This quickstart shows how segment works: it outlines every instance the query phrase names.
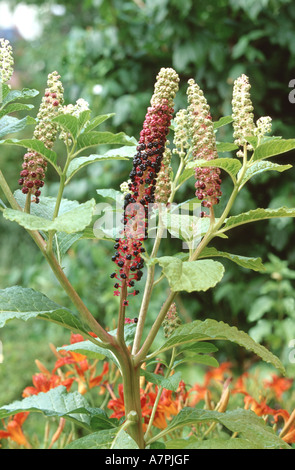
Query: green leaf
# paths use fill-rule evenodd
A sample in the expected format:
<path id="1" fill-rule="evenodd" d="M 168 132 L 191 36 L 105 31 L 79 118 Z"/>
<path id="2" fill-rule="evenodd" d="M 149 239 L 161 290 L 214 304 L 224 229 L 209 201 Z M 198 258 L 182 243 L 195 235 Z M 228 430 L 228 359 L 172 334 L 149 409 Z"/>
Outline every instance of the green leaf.
<path id="1" fill-rule="evenodd" d="M 228 325 L 228 324 L 211 319 L 208 319 L 204 321 L 196 320 L 196 321 L 179 326 L 171 336 L 157 351 L 152 353 L 149 358 L 154 356 L 174 347 L 190 343 L 194 343 L 199 341 L 212 340 L 226 340 L 234 343 L 257 355 L 264 361 L 270 363 L 284 374 L 285 374 L 285 370 L 280 360 L 263 346 L 257 343 L 246 333 Z"/>
<path id="2" fill-rule="evenodd" d="M 49 162 L 53 165 L 57 172 L 59 172 L 59 168 L 56 166 L 57 156 L 55 152 L 47 148 L 40 140 L 34 139 L 24 139 L 20 140 L 16 139 L 6 139 L 8 140 L 0 141 L 0 144 L 11 145 L 15 145 L 27 148 L 33 150 L 37 152 L 41 155 Z"/>
<path id="3" fill-rule="evenodd" d="M 38 95 L 39 93 L 37 90 L 24 88 L 23 90 L 12 90 L 8 92 L 6 91 L 5 95 L 2 102 L 2 107 L 6 106 L 7 104 L 13 101 L 20 99 L 27 99 L 32 98 Z"/>
<path id="4" fill-rule="evenodd" d="M 61 347 L 56 350 L 61 351 L 59 350 L 68 351 L 73 351 L 86 356 L 90 359 L 94 359 L 101 360 L 107 357 L 115 362 L 119 366 L 117 360 L 113 354 L 107 349 L 103 348 L 98 345 L 94 344 L 95 339 L 94 341 L 82 341 Z"/>
<path id="5" fill-rule="evenodd" d="M 219 129 L 219 128 L 231 123 L 233 120 L 232 116 L 230 115 L 231 116 L 226 116 L 222 117 L 217 121 L 213 123 L 214 125 L 214 130 Z"/>
<path id="6" fill-rule="evenodd" d="M 91 341 L 88 340 L 75 343 L 58 348 L 58 350 L 73 351 L 82 354 L 86 356 L 90 359 L 96 359 L 100 360 L 106 357 L 112 360 L 119 368 L 119 364 L 116 358 L 110 350 L 103 348 L 99 346 L 100 342 L 96 339 L 92 339 Z M 134 338 L 136 326 L 135 324 L 130 324 L 124 326 L 124 336 L 125 342 L 127 346 L 131 344 Z M 110 335 L 116 336 L 117 331 L 116 329 L 109 332 Z M 97 344 L 94 343 L 97 342 Z"/>
<path id="7" fill-rule="evenodd" d="M 233 143 L 229 142 L 216 142 L 216 146 L 218 154 L 219 153 L 230 152 L 238 149 L 239 147 Z"/>
<path id="8" fill-rule="evenodd" d="M 262 318 L 264 314 L 270 312 L 274 307 L 275 301 L 271 297 L 264 295 L 254 300 L 250 307 L 248 317 L 247 315 L 247 320 L 250 322 L 256 322 Z"/>
<path id="9" fill-rule="evenodd" d="M 100 125 L 102 123 L 106 120 L 109 119 L 115 115 L 115 113 L 108 113 L 110 114 L 100 115 L 98 116 L 93 118 L 86 127 L 85 130 L 85 132 L 89 132 Z"/>
<path id="10" fill-rule="evenodd" d="M 105 132 L 91 131 L 89 132 L 85 132 L 80 135 L 77 140 L 77 149 L 79 152 L 84 149 L 95 146 L 100 145 L 134 145 L 134 141 L 130 138 L 124 133 L 122 132 L 115 134 L 109 132 Z"/>
<path id="11" fill-rule="evenodd" d="M 40 217 L 34 215 L 11 209 L 4 209 L 3 216 L 7 219 L 16 222 L 28 230 L 35 230 L 48 232 L 52 230 L 60 232 L 64 232 L 70 234 L 82 231 L 85 228 L 91 223 L 94 210 L 96 204 L 94 199 L 93 199 L 60 215 L 53 220 L 51 220 Z"/>
<path id="12" fill-rule="evenodd" d="M 0 95 L 1 97 L 0 108 L 2 108 L 2 105 L 3 101 L 7 95 L 11 90 L 10 86 L 8 84 L 1 82 L 0 83 Z"/>
<path id="13" fill-rule="evenodd" d="M 235 180 L 236 174 L 237 174 L 241 167 L 241 161 L 235 158 L 217 158 L 209 161 L 205 160 L 196 160 L 187 164 L 186 168 L 188 169 L 192 169 L 192 172 L 194 172 L 194 168 L 199 167 L 216 167 L 221 169 L 225 171 L 230 175 L 234 182 Z"/>
<path id="14" fill-rule="evenodd" d="M 20 401 L 16 401 L 8 405 L 2 406 L 0 409 L 0 420 L 14 414 L 25 411 L 36 412 L 40 412 L 49 417 L 63 417 L 75 422 L 76 423 L 90 428 L 91 420 L 95 415 L 97 423 L 99 419 L 104 422 L 105 426 L 109 428 L 113 426 L 112 422 L 108 419 L 106 415 L 101 409 L 91 408 L 88 402 L 84 396 L 77 392 L 67 392 L 65 386 L 58 386 L 45 393 L 41 392 L 36 395 L 29 396 Z"/>
<path id="15" fill-rule="evenodd" d="M 236 227 L 248 223 L 272 218 L 291 217 L 295 217 L 295 208 L 280 207 L 276 209 L 268 208 L 266 209 L 260 208 L 248 211 L 249 212 L 239 214 L 239 215 L 229 217 L 226 221 L 224 225 L 221 229 L 222 232 Z"/>
<path id="16" fill-rule="evenodd" d="M 84 236 L 84 232 L 88 229 L 71 234 L 68 234 L 64 232 L 57 232 L 53 240 L 53 244 L 54 250 L 59 259 L 64 255 L 75 242 Z M 41 196 L 39 204 L 31 204 L 31 214 L 43 218 L 52 220 L 54 213 L 56 202 L 56 197 L 51 197 Z M 73 201 L 63 198 L 61 201 L 59 211 L 59 215 L 69 211 L 78 207 L 80 202 L 76 201 Z M 26 196 L 20 190 L 14 192 L 14 196 L 21 208 L 25 207 L 26 200 Z M 46 234 L 44 231 L 43 235 L 46 239 Z"/>
<path id="17" fill-rule="evenodd" d="M 201 239 L 204 230 L 204 226 L 203 219 L 199 217 L 193 215 L 179 214 L 168 213 L 166 215 L 162 214 L 162 222 L 164 226 L 169 232 L 173 237 L 181 239 L 185 241 L 193 241 L 197 242 L 198 238 Z M 200 207 L 199 202 L 196 206 Z"/>
<path id="18" fill-rule="evenodd" d="M 178 389 L 180 380 L 181 380 L 181 373 L 177 372 L 171 376 L 167 378 L 164 377 L 160 375 L 152 373 L 144 369 L 141 369 L 141 375 L 144 376 L 147 381 L 151 383 L 155 384 L 164 388 L 167 390 L 175 391 Z"/>
<path id="19" fill-rule="evenodd" d="M 74 441 L 65 447 L 68 449 L 122 449 L 126 450 L 131 449 L 138 449 L 136 442 L 123 430 L 119 427 L 100 431 L 90 434 Z"/>
<path id="20" fill-rule="evenodd" d="M 230 438 L 227 439 L 223 438 L 212 438 L 205 440 L 199 440 L 193 436 L 187 439 L 177 439 L 168 441 L 166 445 L 166 449 L 206 449 L 215 450 L 220 449 L 224 450 L 243 449 L 263 449 L 265 445 L 254 442 L 247 439 L 237 437 L 232 439 Z"/>
<path id="21" fill-rule="evenodd" d="M 36 124 L 35 120 L 29 116 L 24 117 L 23 119 L 19 119 L 15 117 L 9 116 L 5 116 L 0 119 L 0 138 L 4 137 L 4 136 L 22 131 L 26 126 Z M 6 143 L 10 144 L 10 141 L 2 140 L 0 144 L 6 144 Z"/>
<path id="22" fill-rule="evenodd" d="M 88 330 L 77 316 L 67 308 L 60 306 L 43 294 L 32 289 L 18 286 L 15 286 L 0 290 L 0 327 L 3 327 L 9 320 L 16 319 L 26 321 L 32 318 L 39 318 L 44 320 L 48 320 L 73 331 L 77 331 L 84 335 L 88 336 Z"/>
<path id="23" fill-rule="evenodd" d="M 179 354 L 186 353 L 210 353 L 218 351 L 218 348 L 213 344 L 206 342 L 198 342 L 196 343 L 192 343 L 184 344 L 180 349 Z"/>
<path id="24" fill-rule="evenodd" d="M 195 355 L 188 355 L 185 357 L 179 360 L 175 361 L 174 365 L 173 363 L 173 368 L 175 368 L 182 364 L 187 362 L 205 365 L 211 367 L 218 367 L 219 365 L 218 361 L 213 357 L 208 355 L 201 354 L 197 354 Z"/>
<path id="25" fill-rule="evenodd" d="M 66 183 L 70 182 L 69 181 L 79 170 L 92 163 L 108 160 L 127 160 L 129 157 L 128 150 L 117 149 L 117 152 L 113 153 L 106 152 L 106 154 L 102 155 L 92 154 L 89 156 L 83 157 L 85 156 L 78 157 L 72 160 L 69 165 L 67 173 L 67 179 Z M 124 149 L 129 149 L 132 147 L 124 147 Z M 133 148 L 131 152 L 134 152 Z M 120 153 L 121 150 L 121 155 Z"/>
<path id="26" fill-rule="evenodd" d="M 28 110 L 34 108 L 34 106 L 29 104 L 18 103 L 14 103 L 9 105 L 0 111 L 0 118 L 10 113 L 11 113 L 23 110 Z"/>
<path id="27" fill-rule="evenodd" d="M 67 133 L 71 136 L 73 140 L 75 140 L 78 134 L 80 129 L 79 125 L 78 118 L 70 114 L 61 114 L 57 116 L 53 118 L 52 117 L 52 122 L 55 122 L 60 127 Z"/>
<path id="28" fill-rule="evenodd" d="M 222 413 L 216 411 L 206 410 L 201 410 L 193 408 L 183 408 L 180 412 L 171 422 L 165 430 L 158 434 L 157 439 L 161 436 L 165 435 L 185 426 L 191 426 L 203 423 L 217 422 L 233 433 L 239 433 L 240 437 L 250 442 L 253 442 L 266 449 L 275 449 L 280 448 L 287 449 L 291 447 L 281 439 L 280 439 L 271 427 L 265 424 L 264 420 L 258 416 L 251 410 L 239 409 Z M 170 444 L 166 443 L 166 449 Z M 150 442 L 155 439 L 154 437 Z"/>
<path id="29" fill-rule="evenodd" d="M 274 139 L 263 143 L 257 146 L 254 152 L 252 157 L 253 161 L 261 160 L 287 152 L 295 148 L 295 139 L 283 139 L 277 138 L 279 139 Z"/>
<path id="30" fill-rule="evenodd" d="M 200 254 L 199 258 L 216 257 L 221 257 L 226 258 L 237 264 L 242 267 L 248 269 L 253 269 L 251 270 L 262 272 L 266 270 L 262 262 L 261 258 L 256 258 L 246 257 L 242 256 L 219 251 L 213 247 L 206 247 Z"/>
<path id="31" fill-rule="evenodd" d="M 267 161 L 257 161 L 248 168 L 240 184 L 241 188 L 249 179 L 258 174 L 267 171 L 275 171 L 282 172 L 292 168 L 292 165 L 283 165 L 277 164 Z"/>
<path id="32" fill-rule="evenodd" d="M 98 194 L 106 198 L 110 198 L 116 201 L 117 200 L 123 200 L 123 193 L 114 189 L 110 188 L 111 189 L 98 189 L 96 190 L 97 194 Z"/>
<path id="33" fill-rule="evenodd" d="M 189 262 L 183 262 L 177 258 L 167 256 L 158 258 L 156 260 L 163 269 L 163 273 L 167 278 L 172 291 L 176 292 L 183 291 L 191 292 L 196 291 L 205 291 L 213 287 L 222 279 L 224 272 L 224 268 L 221 263 L 211 260 L 200 260 Z"/>
<path id="34" fill-rule="evenodd" d="M 79 132 L 84 132 L 85 130 L 86 125 L 88 125 L 90 118 L 91 114 L 91 110 L 85 110 L 81 112 L 78 117 L 78 124 Z"/>

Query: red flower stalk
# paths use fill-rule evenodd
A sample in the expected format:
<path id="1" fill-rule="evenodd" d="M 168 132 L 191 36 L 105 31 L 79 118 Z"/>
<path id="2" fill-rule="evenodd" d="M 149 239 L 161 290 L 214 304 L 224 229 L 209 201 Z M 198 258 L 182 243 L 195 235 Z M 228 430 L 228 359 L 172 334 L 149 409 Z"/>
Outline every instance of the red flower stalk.
<path id="1" fill-rule="evenodd" d="M 151 106 L 148 108 L 135 155 L 133 161 L 133 168 L 130 174 L 129 192 L 125 195 L 124 204 L 124 215 L 123 219 L 124 227 L 114 246 L 116 252 L 112 259 L 118 267 L 118 271 L 111 274 L 111 278 L 116 278 L 114 295 L 119 295 L 124 287 L 133 288 L 136 281 L 140 280 L 143 274 L 142 270 L 144 263 L 141 254 L 145 251 L 141 244 L 147 237 L 148 205 L 153 203 L 155 199 L 155 189 L 157 177 L 161 167 L 167 137 L 173 113 L 173 101 L 178 88 L 179 77 L 174 70 L 170 68 L 166 69 L 162 68 L 158 74 L 153 95 L 151 101 Z M 140 291 L 134 290 L 128 294 L 137 295 Z M 124 306 L 128 305 L 128 301 L 124 298 Z"/>
<path id="2" fill-rule="evenodd" d="M 34 131 L 34 139 L 40 140 L 48 149 L 52 148 L 56 138 L 58 126 L 50 120 L 60 112 L 63 101 L 63 88 L 60 80 L 60 76 L 56 71 L 48 75 L 47 87 L 38 112 L 38 123 Z M 33 150 L 29 149 L 24 156 L 24 161 L 22 165 L 23 170 L 20 173 L 19 185 L 22 186 L 22 192 L 25 194 L 32 194 L 34 198 L 33 202 L 39 203 L 39 197 L 41 194 L 40 188 L 44 187 L 44 180 L 47 167 L 47 163 L 43 156 Z"/>
<path id="3" fill-rule="evenodd" d="M 207 161 L 218 158 L 214 129 L 209 107 L 202 91 L 196 83 L 191 78 L 187 92 L 189 105 L 188 112 L 194 159 L 208 160 Z M 204 168 L 196 167 L 195 171 L 196 183 L 195 185 L 197 198 L 202 201 L 202 206 L 209 208 L 219 203 L 219 199 L 221 195 L 220 184 L 221 184 L 220 173 L 220 169 L 215 167 L 208 167 Z M 206 215 L 203 211 L 200 216 Z"/>

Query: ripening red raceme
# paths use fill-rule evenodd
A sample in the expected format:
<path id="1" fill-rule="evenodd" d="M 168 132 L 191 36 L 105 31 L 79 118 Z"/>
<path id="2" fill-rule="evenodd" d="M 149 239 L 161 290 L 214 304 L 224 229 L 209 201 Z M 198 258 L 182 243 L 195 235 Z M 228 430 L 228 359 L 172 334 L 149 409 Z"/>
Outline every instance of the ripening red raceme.
<path id="1" fill-rule="evenodd" d="M 148 206 L 155 201 L 155 191 L 157 176 L 160 170 L 170 125 L 174 110 L 173 101 L 178 88 L 179 77 L 172 68 L 162 68 L 158 74 L 150 106 L 147 111 L 137 148 L 133 161 L 133 167 L 130 174 L 129 191 L 125 196 L 124 203 L 124 215 L 122 220 L 124 227 L 116 241 L 114 247 L 116 251 L 112 259 L 118 267 L 117 271 L 111 274 L 111 277 L 116 279 L 114 295 L 120 295 L 121 290 L 124 285 L 133 290 L 127 294 L 136 295 L 140 292 L 134 288 L 136 282 L 140 280 L 143 274 L 142 270 L 144 261 L 141 255 L 145 251 L 142 245 L 147 236 Z M 128 305 L 126 298 L 123 305 Z"/>
<path id="2" fill-rule="evenodd" d="M 205 160 L 209 161 L 218 158 L 213 124 L 209 106 L 200 87 L 190 78 L 187 92 L 189 105 L 188 110 L 188 117 L 193 149 L 193 156 L 195 160 Z M 216 167 L 196 167 L 195 172 L 196 183 L 195 184 L 197 198 L 200 200 L 203 207 L 210 208 L 218 203 L 221 196 L 221 188 L 220 169 Z M 201 212 L 201 216 L 206 216 L 205 212 Z"/>
<path id="3" fill-rule="evenodd" d="M 47 87 L 38 112 L 38 122 L 34 131 L 34 138 L 42 142 L 46 148 L 51 149 L 56 139 L 58 128 L 56 124 L 50 120 L 57 115 L 60 111 L 63 100 L 63 88 L 60 80 L 60 76 L 56 71 L 48 75 Z M 41 154 L 34 150 L 29 149 L 24 156 L 24 160 L 20 174 L 20 178 L 18 182 L 22 189 L 23 194 L 30 194 L 34 196 L 33 202 L 39 203 L 39 198 L 41 194 L 41 189 L 44 185 L 44 180 L 47 167 L 47 163 Z"/>

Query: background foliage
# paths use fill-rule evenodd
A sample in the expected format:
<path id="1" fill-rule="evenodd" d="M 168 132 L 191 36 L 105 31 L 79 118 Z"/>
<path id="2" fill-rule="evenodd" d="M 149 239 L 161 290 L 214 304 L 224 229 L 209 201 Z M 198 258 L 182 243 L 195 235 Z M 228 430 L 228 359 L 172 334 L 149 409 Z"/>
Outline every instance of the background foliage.
<path id="1" fill-rule="evenodd" d="M 161 67 L 173 67 L 180 74 L 181 86 L 176 103 L 176 110 L 186 105 L 186 82 L 192 76 L 205 92 L 214 120 L 231 113 L 232 82 L 243 72 L 250 77 L 256 117 L 269 114 L 273 119 L 274 134 L 294 139 L 294 105 L 288 99 L 295 60 L 295 4 L 290 0 L 185 0 L 181 2 L 174 0 L 114 0 L 60 1 L 58 10 L 53 2 L 26 1 L 39 7 L 43 33 L 34 41 L 27 42 L 17 36 L 12 40 L 15 56 L 17 79 L 21 87 L 40 89 L 40 95 L 34 99 L 37 109 L 49 73 L 55 69 L 61 74 L 67 103 L 82 97 L 88 101 L 94 114 L 116 112 L 112 120 L 107 121 L 107 129 L 116 132 L 123 131 L 137 138 L 150 100 L 156 75 Z M 266 274 L 250 272 L 227 262 L 225 278 L 215 289 L 204 294 L 188 294 L 178 299 L 178 308 L 184 321 L 209 317 L 224 321 L 251 333 L 288 364 L 288 342 L 295 337 L 294 316 L 294 270 L 295 256 L 293 219 L 276 219 L 233 231 L 230 240 L 220 240 L 220 249 L 249 256 L 259 256 L 268 263 Z M 112 294 L 112 283 L 110 279 L 112 246 L 108 241 L 103 243 L 82 241 L 75 246 L 64 260 L 65 268 L 70 274 L 71 281 L 89 307 L 102 322 L 111 326 L 118 305 Z M 7 386 L 0 389 L 0 404 L 18 398 L 21 391 L 31 379 L 34 358 L 39 356 L 46 359 L 47 343 L 54 340 L 55 344 L 63 343 L 63 331 L 32 322 L 26 328 L 16 323 L 0 332 L 7 360 L 0 367 L 0 381 Z M 33 244 L 15 224 L 0 220 L 0 287 L 5 288 L 16 284 L 33 287 L 66 306 L 68 302 Z M 241 194 L 233 211 L 246 211 L 256 207 L 295 206 L 295 169 L 278 175 L 268 172 L 261 176 L 257 175 Z M 130 170 L 125 161 L 95 165 L 82 171 L 81 176 L 67 187 L 66 197 L 82 200 L 96 196 L 96 188 L 119 188 L 120 183 L 127 178 Z M 13 189 L 17 189 L 17 181 L 23 151 L 8 147 L 1 150 L 1 166 Z M 237 367 L 244 367 L 248 358 L 238 349 L 235 353 Z M 233 346 L 223 347 L 218 360 L 233 356 Z M 290 152 L 279 159 L 282 164 L 292 163 L 295 152 Z M 192 196 L 193 182 L 189 180 L 181 197 Z M 43 190 L 43 195 L 53 195 L 56 189 L 53 181 Z M 222 188 L 225 202 L 231 183 L 224 177 Z M 150 319 L 165 299 L 160 291 Z M 230 125 L 219 138 L 226 140 L 231 138 Z M 16 337 L 20 339 L 17 351 L 14 346 Z M 170 248 L 168 240 L 162 253 Z M 10 1 L 11 7 L 18 2 Z M 48 180 L 53 179 L 49 171 Z M 35 116 L 36 108 L 30 115 Z"/>

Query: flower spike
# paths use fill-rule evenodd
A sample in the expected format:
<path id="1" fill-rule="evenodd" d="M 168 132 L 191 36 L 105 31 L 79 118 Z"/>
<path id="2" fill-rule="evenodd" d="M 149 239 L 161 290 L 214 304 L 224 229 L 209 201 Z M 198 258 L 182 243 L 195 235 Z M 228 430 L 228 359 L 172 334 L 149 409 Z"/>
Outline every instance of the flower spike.
<path id="1" fill-rule="evenodd" d="M 39 109 L 37 117 L 38 121 L 34 131 L 34 138 L 42 142 L 48 149 L 52 149 L 58 132 L 58 126 L 50 120 L 59 114 L 63 103 L 63 89 L 60 77 L 56 71 L 48 75 L 47 87 Z M 24 162 L 22 166 L 23 169 L 20 174 L 19 185 L 22 186 L 22 192 L 25 194 L 31 194 L 35 196 L 33 203 L 39 203 L 39 197 L 41 193 L 40 188 L 44 186 L 44 180 L 47 167 L 47 163 L 43 156 L 33 150 L 29 149 L 24 156 Z"/>
<path id="2" fill-rule="evenodd" d="M 218 158 L 213 124 L 209 106 L 200 87 L 191 79 L 188 81 L 189 86 L 187 91 L 188 99 L 188 119 L 191 136 L 193 158 L 196 160 L 205 160 L 209 161 Z M 196 167 L 195 172 L 196 181 L 195 185 L 197 198 L 202 201 L 202 206 L 209 208 L 219 203 L 219 199 L 222 194 L 220 188 L 221 181 L 220 176 L 220 169 L 215 167 L 208 167 L 204 168 Z M 206 216 L 205 212 L 201 212 L 201 216 Z"/>
<path id="3" fill-rule="evenodd" d="M 251 99 L 250 92 L 251 86 L 249 82 L 249 78 L 243 73 L 234 83 L 232 103 L 232 113 L 235 144 L 241 147 L 246 146 L 246 150 L 253 151 L 253 146 L 247 141 L 247 137 L 256 136 L 260 139 L 266 135 L 266 134 L 271 132 L 271 125 L 272 119 L 268 116 L 261 117 L 254 123 L 253 105 Z M 243 153 L 241 149 L 237 153 L 237 157 L 243 157 Z"/>
<path id="4" fill-rule="evenodd" d="M 13 74 L 13 68 L 14 64 L 13 53 L 12 48 L 9 41 L 3 38 L 0 38 L 0 83 L 4 83 L 10 80 Z"/>
<path id="5" fill-rule="evenodd" d="M 253 112 L 254 110 L 250 95 L 251 86 L 249 82 L 249 78 L 243 73 L 234 83 L 232 103 L 232 111 L 233 123 L 235 144 L 241 147 L 247 145 L 247 150 L 252 150 L 253 148 L 244 137 L 253 136 L 255 131 L 254 116 Z M 238 151 L 237 156 L 242 156 L 242 152 Z"/>
<path id="6" fill-rule="evenodd" d="M 148 205 L 154 203 L 157 177 L 161 167 L 168 133 L 174 111 L 173 106 L 174 98 L 178 89 L 179 76 L 172 68 L 162 68 L 157 76 L 153 95 L 151 99 L 150 106 L 147 111 L 137 148 L 133 161 L 133 167 L 129 177 L 128 190 L 124 198 L 124 215 L 123 219 L 124 227 L 119 238 L 117 238 L 114 247 L 116 251 L 112 259 L 116 263 L 118 270 L 110 275 L 116 279 L 115 288 L 115 296 L 125 286 L 133 289 L 135 282 L 140 280 L 143 274 L 142 269 L 145 262 L 141 256 L 145 250 L 141 244 L 147 236 Z M 134 289 L 130 294 L 136 295 L 140 292 Z M 128 305 L 128 301 L 124 300 L 124 306 Z"/>

